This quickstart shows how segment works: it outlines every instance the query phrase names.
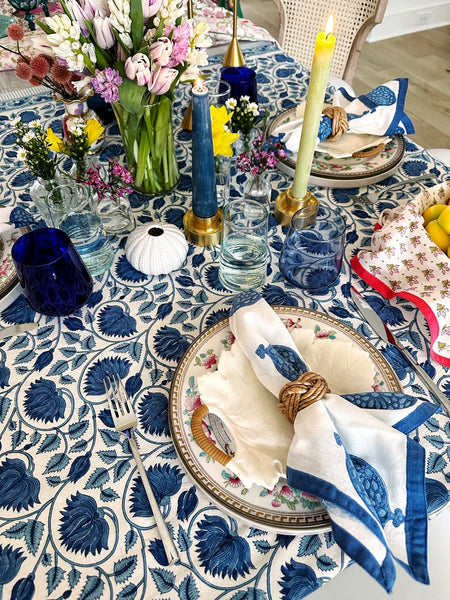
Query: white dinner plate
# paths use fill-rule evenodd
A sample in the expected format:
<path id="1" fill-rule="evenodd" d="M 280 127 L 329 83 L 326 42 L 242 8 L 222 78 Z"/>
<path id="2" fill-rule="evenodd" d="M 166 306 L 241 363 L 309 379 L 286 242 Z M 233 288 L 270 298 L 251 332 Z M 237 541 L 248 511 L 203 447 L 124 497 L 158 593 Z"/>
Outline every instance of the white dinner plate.
<path id="1" fill-rule="evenodd" d="M 355 158 L 350 156 L 343 158 L 336 158 L 324 153 L 315 152 L 309 181 L 309 185 L 316 186 L 341 188 L 358 187 L 373 184 L 385 179 L 397 171 L 405 152 L 405 144 L 403 135 L 393 135 L 391 141 L 387 143 L 385 149 L 379 154 L 373 157 L 365 158 Z M 268 127 L 268 135 L 270 135 L 281 125 L 296 118 L 297 107 L 293 107 L 277 115 Z M 297 158 L 296 154 L 291 154 L 285 159 L 280 161 L 277 165 L 280 170 L 290 176 L 294 177 Z"/>
<path id="2" fill-rule="evenodd" d="M 221 353 L 229 350 L 233 339 L 227 318 L 210 327 L 191 344 L 177 367 L 171 387 L 169 405 L 169 421 L 172 437 L 177 451 L 188 473 L 214 504 L 218 505 L 234 517 L 240 518 L 252 525 L 279 533 L 302 534 L 330 530 L 329 516 L 318 499 L 302 492 L 289 489 L 284 479 L 280 479 L 272 491 L 253 484 L 248 490 L 231 471 L 206 455 L 194 440 L 191 431 L 191 416 L 201 401 L 197 387 L 197 377 L 215 369 Z M 296 307 L 276 306 L 274 310 L 284 322 L 290 326 L 313 330 L 320 343 L 332 345 L 335 339 L 350 342 L 362 352 L 368 353 L 374 366 L 372 390 L 382 386 L 383 391 L 402 392 L 401 385 L 393 369 L 378 350 L 351 327 L 329 316 L 310 310 Z M 204 420 L 210 438 L 229 454 L 233 451 L 232 437 L 217 417 L 209 413 Z"/>

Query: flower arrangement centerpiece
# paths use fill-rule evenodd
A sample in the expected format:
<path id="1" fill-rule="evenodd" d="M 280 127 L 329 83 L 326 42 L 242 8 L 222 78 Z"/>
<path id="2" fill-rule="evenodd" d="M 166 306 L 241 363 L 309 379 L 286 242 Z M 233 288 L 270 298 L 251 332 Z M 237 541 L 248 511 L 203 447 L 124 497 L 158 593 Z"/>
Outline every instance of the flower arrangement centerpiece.
<path id="1" fill-rule="evenodd" d="M 250 102 L 249 96 L 244 95 L 239 98 L 239 102 L 236 98 L 229 98 L 226 102 L 226 108 L 232 112 L 231 126 L 232 132 L 239 132 L 241 136 L 236 149 L 238 155 L 245 151 L 250 152 L 252 141 L 256 137 L 257 133 L 255 126 L 260 118 L 260 112 L 258 104 L 254 102 Z"/>
<path id="2" fill-rule="evenodd" d="M 181 81 L 191 81 L 197 78 L 199 67 L 207 64 L 206 47 L 210 45 L 206 23 L 200 22 L 193 28 L 185 16 L 186 7 L 183 0 L 79 0 L 61 0 L 64 14 L 46 18 L 45 23 L 38 23 L 46 33 L 47 41 L 57 57 L 65 61 L 70 70 L 86 73 L 94 90 L 112 105 L 122 136 L 128 167 L 133 175 L 135 189 L 146 194 L 155 194 L 172 188 L 179 181 L 172 126 L 172 106 L 175 86 Z"/>

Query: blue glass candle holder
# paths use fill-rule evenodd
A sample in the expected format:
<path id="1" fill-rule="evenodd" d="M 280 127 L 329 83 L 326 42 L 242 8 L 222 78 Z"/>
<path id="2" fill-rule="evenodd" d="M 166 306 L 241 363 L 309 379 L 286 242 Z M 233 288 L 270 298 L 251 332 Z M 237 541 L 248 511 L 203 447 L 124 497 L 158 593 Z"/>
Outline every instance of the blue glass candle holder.
<path id="1" fill-rule="evenodd" d="M 258 103 L 256 72 L 252 69 L 244 66 L 242 67 L 227 67 L 222 70 L 221 79 L 230 85 L 230 96 L 238 101 L 241 96 L 248 96 L 251 102 Z"/>
<path id="2" fill-rule="evenodd" d="M 326 291 L 339 277 L 343 260 L 346 227 L 344 219 L 337 213 L 325 206 L 320 205 L 317 210 L 317 205 L 303 208 L 297 211 L 293 216 L 280 256 L 280 269 L 288 281 L 294 285 L 308 292 L 319 292 Z"/>
<path id="3" fill-rule="evenodd" d="M 41 228 L 27 232 L 14 243 L 11 252 L 20 284 L 24 294 L 32 308 L 38 313 L 51 316 L 64 316 L 72 313 L 86 303 L 92 293 L 93 285 L 92 278 L 67 234 L 59 229 L 51 228 Z"/>

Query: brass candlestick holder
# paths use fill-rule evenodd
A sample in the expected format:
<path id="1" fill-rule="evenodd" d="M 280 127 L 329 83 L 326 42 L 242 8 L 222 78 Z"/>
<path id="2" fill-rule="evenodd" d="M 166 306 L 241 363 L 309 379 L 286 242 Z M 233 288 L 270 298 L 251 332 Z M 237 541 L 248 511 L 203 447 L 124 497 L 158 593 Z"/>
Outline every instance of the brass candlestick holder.
<path id="1" fill-rule="evenodd" d="M 183 219 L 184 231 L 187 241 L 195 245 L 202 247 L 210 247 L 219 244 L 222 238 L 223 222 L 222 209 L 219 208 L 217 213 L 212 217 L 207 218 L 197 217 L 190 208 L 185 214 Z"/>
<path id="2" fill-rule="evenodd" d="M 275 202 L 274 217 L 278 223 L 283 226 L 287 226 L 290 224 L 292 217 L 299 209 L 319 204 L 317 198 L 308 190 L 303 198 L 298 198 L 293 195 L 292 187 L 278 195 Z"/>
<path id="3" fill-rule="evenodd" d="M 237 18 L 238 0 L 234 0 L 233 17 L 233 30 L 232 39 L 223 59 L 223 65 L 229 67 L 236 67 L 245 66 L 245 60 L 237 39 Z"/>

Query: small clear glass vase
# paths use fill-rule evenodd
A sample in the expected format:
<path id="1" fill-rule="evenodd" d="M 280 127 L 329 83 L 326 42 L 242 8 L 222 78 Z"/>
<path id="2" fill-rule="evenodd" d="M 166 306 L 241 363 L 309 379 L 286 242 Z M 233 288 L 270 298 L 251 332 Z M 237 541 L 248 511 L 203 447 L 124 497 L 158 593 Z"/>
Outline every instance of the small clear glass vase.
<path id="1" fill-rule="evenodd" d="M 131 232 L 136 226 L 135 218 L 131 208 L 128 195 L 115 199 L 113 195 L 107 193 L 98 201 L 98 196 L 94 194 L 92 202 L 97 214 L 102 222 L 103 228 L 107 233 L 114 234 L 119 234 Z"/>
<path id="2" fill-rule="evenodd" d="M 216 155 L 214 158 L 215 162 L 216 184 L 217 199 L 219 207 L 223 207 L 225 203 L 229 201 L 230 191 L 231 165 L 232 156 Z"/>
<path id="3" fill-rule="evenodd" d="M 269 207 L 271 203 L 271 199 L 272 187 L 267 178 L 267 174 L 264 171 L 254 175 L 249 174 L 249 177 L 244 185 L 244 197 L 248 199 L 256 201 Z"/>

